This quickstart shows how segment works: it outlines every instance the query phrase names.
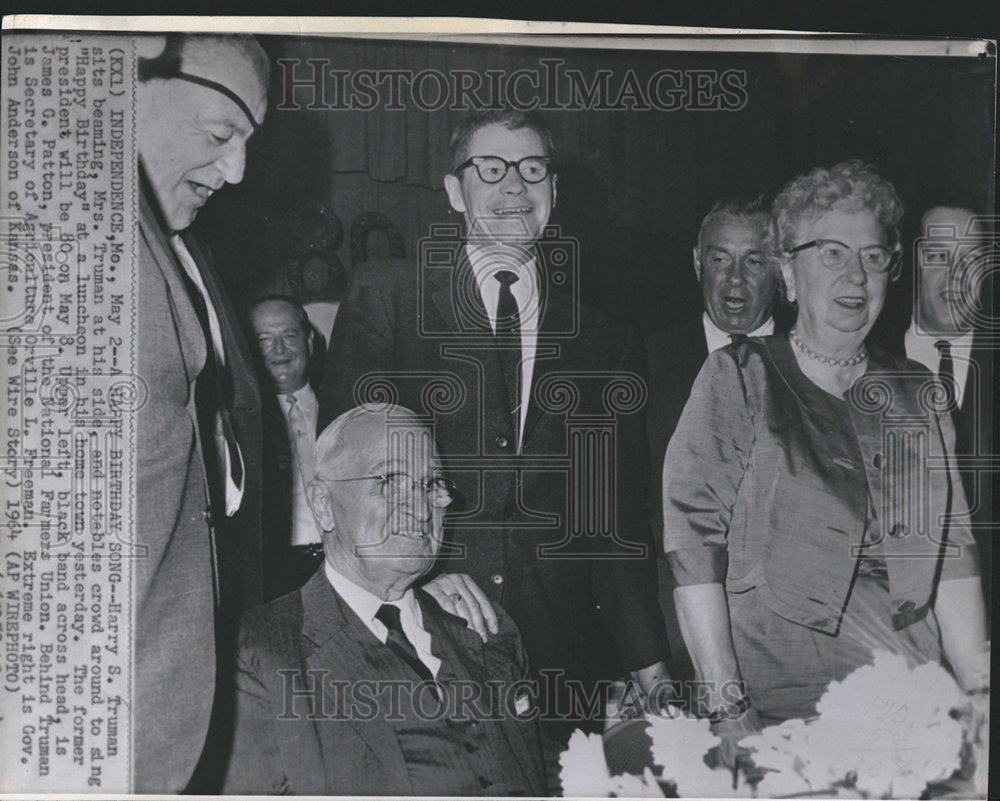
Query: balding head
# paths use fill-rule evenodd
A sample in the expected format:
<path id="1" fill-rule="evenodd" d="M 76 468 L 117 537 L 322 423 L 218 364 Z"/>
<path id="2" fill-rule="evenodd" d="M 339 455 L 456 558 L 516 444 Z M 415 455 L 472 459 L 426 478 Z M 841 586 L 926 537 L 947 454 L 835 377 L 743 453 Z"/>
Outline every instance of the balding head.
<path id="1" fill-rule="evenodd" d="M 324 430 L 316 444 L 316 477 L 306 493 L 317 521 L 323 531 L 326 558 L 337 571 L 384 600 L 395 600 L 433 565 L 441 544 L 444 510 L 452 496 L 440 471 L 437 452 L 430 431 L 412 412 L 397 406 L 381 404 L 357 407 L 341 415 Z"/>

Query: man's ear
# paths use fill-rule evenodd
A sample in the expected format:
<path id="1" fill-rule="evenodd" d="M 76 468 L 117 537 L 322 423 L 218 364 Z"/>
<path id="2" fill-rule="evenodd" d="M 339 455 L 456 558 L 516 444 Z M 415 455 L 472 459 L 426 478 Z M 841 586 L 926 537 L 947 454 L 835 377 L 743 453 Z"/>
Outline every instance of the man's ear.
<path id="1" fill-rule="evenodd" d="M 323 532 L 333 531 L 335 527 L 335 518 L 333 510 L 332 498 L 326 486 L 319 481 L 313 481 L 306 488 L 306 494 L 309 505 L 318 524 Z"/>
<path id="2" fill-rule="evenodd" d="M 692 248 L 693 264 L 697 280 L 700 283 L 702 276 L 702 267 L 700 257 L 700 251 L 697 245 Z"/>
<path id="3" fill-rule="evenodd" d="M 314 330 L 310 324 L 306 339 L 307 345 L 307 356 L 311 357 L 313 353 L 314 341 Z"/>
<path id="4" fill-rule="evenodd" d="M 554 209 L 556 205 L 557 195 L 557 175 L 553 173 L 552 178 L 552 196 L 551 207 Z"/>
<path id="5" fill-rule="evenodd" d="M 444 175 L 444 184 L 449 200 L 450 205 L 456 212 L 464 214 L 466 210 L 460 179 L 456 176 L 451 174 Z"/>

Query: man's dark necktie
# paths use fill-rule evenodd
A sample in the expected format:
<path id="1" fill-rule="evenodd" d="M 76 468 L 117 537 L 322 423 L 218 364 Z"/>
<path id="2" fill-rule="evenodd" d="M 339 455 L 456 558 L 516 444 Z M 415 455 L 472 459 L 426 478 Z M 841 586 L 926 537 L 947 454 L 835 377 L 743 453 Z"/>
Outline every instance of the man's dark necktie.
<path id="1" fill-rule="evenodd" d="M 510 270 L 499 270 L 494 276 L 500 285 L 497 308 L 496 337 L 498 344 L 498 355 L 506 386 L 512 425 L 515 436 L 519 436 L 521 393 L 521 328 L 519 308 L 511 290 L 511 285 L 519 280 L 519 276 Z"/>
<path id="2" fill-rule="evenodd" d="M 940 357 L 938 373 L 939 377 L 942 382 L 950 404 L 956 404 L 957 399 L 953 360 L 950 341 L 942 339 L 937 341 L 935 345 Z M 957 405 L 952 414 L 957 410 Z"/>
<path id="3" fill-rule="evenodd" d="M 185 270 L 181 268 L 180 272 L 206 341 L 206 354 L 205 365 L 195 382 L 195 402 L 206 472 L 209 476 L 210 502 L 214 513 L 226 514 L 226 469 L 223 448 L 228 448 L 233 481 L 238 486 L 242 479 L 241 467 L 236 437 L 231 424 L 223 381 L 225 376 L 224 368 L 219 364 L 212 337 L 205 297 Z"/>
<path id="4" fill-rule="evenodd" d="M 382 604 L 374 617 L 386 626 L 388 633 L 386 644 L 415 671 L 422 681 L 436 685 L 434 677 L 429 669 L 419 657 L 414 646 L 402 629 L 400 618 L 400 608 L 392 604 Z"/>
<path id="5" fill-rule="evenodd" d="M 747 340 L 748 336 L 744 333 L 730 333 L 728 335 L 732 343 L 739 342 Z"/>

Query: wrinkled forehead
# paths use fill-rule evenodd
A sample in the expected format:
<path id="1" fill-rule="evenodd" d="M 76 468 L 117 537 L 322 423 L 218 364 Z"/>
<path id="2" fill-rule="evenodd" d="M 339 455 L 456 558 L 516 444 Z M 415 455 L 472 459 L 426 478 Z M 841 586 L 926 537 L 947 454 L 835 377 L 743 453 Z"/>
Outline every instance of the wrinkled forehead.
<path id="1" fill-rule="evenodd" d="M 345 475 L 347 470 L 360 471 L 351 475 L 370 475 L 374 473 L 397 471 L 408 472 L 416 476 L 425 475 L 436 467 L 438 462 L 437 451 L 429 430 L 413 417 L 405 415 L 390 415 L 379 413 L 360 416 L 346 423 L 339 437 L 339 445 L 331 459 L 334 470 Z"/>
<path id="2" fill-rule="evenodd" d="M 251 321 L 255 331 L 259 331 L 264 328 L 291 327 L 299 327 L 299 315 L 297 309 L 288 302 L 279 300 L 270 300 L 258 305 L 251 313 Z"/>

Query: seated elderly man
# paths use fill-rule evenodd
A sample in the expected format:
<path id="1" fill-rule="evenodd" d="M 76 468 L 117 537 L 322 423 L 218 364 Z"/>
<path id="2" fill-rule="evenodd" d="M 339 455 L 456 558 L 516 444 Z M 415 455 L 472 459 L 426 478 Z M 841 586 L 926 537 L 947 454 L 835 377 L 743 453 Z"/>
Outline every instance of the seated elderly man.
<path id="1" fill-rule="evenodd" d="M 428 593 L 412 587 L 432 566 L 441 545 L 444 511 L 452 499 L 453 485 L 439 473 L 437 452 L 429 430 L 410 412 L 394 405 L 352 408 L 331 423 L 316 442 L 317 468 L 307 496 L 323 535 L 325 563 L 301 589 L 246 614 L 241 626 L 238 660 L 235 741 L 224 792 L 245 794 L 378 795 L 537 795 L 545 793 L 544 767 L 531 698 L 524 691 L 526 662 L 519 633 L 509 617 L 497 608 L 501 629 L 485 643 L 462 619 L 444 611 Z"/>

